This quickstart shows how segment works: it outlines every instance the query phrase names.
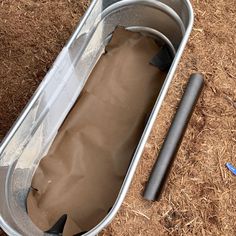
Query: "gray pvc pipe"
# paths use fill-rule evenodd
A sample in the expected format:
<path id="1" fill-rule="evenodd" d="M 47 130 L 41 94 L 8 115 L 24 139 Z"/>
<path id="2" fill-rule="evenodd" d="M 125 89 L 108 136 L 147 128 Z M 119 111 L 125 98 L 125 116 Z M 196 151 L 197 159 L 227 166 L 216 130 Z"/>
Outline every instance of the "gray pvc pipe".
<path id="1" fill-rule="evenodd" d="M 164 186 L 169 174 L 172 165 L 175 157 L 180 145 L 189 121 L 191 117 L 193 110 L 202 90 L 204 82 L 203 75 L 199 73 L 191 75 L 188 83 L 176 113 L 168 132 L 157 159 L 155 163 L 148 181 L 144 193 L 144 198 L 148 200 L 159 200 Z"/>

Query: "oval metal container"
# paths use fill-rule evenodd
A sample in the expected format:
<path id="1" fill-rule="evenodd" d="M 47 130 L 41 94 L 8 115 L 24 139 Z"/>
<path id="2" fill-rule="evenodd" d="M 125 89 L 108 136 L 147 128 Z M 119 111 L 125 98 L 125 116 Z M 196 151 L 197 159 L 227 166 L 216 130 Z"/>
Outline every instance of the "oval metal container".
<path id="1" fill-rule="evenodd" d="M 148 137 L 167 91 L 191 31 L 193 23 L 193 10 L 188 0 L 117 0 L 94 0 L 91 4 L 74 33 L 59 55 L 32 98 L 0 146 L 0 226 L 8 235 L 45 235 L 32 222 L 26 212 L 26 199 L 33 175 L 41 158 L 46 154 L 56 135 L 59 128 L 78 97 L 93 68 L 101 55 L 112 33 L 117 25 L 123 26 L 134 31 L 143 31 L 166 42 L 175 54 L 173 62 L 152 111 L 128 170 L 117 199 L 111 210 L 101 222 L 84 235 L 96 235 L 109 224 L 121 205 L 129 187 Z"/>

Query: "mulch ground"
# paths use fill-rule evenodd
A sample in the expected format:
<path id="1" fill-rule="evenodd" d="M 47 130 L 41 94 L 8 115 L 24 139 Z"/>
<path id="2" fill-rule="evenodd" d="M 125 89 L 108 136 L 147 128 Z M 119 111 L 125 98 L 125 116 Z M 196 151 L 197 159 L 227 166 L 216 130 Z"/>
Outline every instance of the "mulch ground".
<path id="1" fill-rule="evenodd" d="M 235 62 L 236 52 L 236 9 L 235 0 L 221 1 L 212 0 L 204 1 L 192 0 L 195 13 L 195 23 L 192 34 L 174 79 L 145 149 L 142 159 L 139 165 L 132 185 L 122 207 L 114 220 L 100 235 L 106 236 L 111 235 L 154 235 L 236 235 L 236 178 L 225 167 L 225 162 L 231 162 L 236 165 L 236 67 Z M 0 0 L 0 7 L 0 133 L 0 140 L 3 138 L 37 87 L 50 66 L 72 32 L 87 6 L 89 1 L 63 0 L 54 1 L 44 0 Z M 160 202 L 150 203 L 143 200 L 141 195 L 150 170 L 162 143 L 188 78 L 191 72 L 201 71 L 205 76 L 205 87 L 190 123 L 176 160 L 167 186 Z"/>

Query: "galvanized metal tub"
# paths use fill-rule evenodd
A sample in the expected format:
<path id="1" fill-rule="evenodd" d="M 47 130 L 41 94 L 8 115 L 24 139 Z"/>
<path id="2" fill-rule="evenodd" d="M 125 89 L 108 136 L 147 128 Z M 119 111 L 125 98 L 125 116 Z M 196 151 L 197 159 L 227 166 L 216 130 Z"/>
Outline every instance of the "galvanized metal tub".
<path id="1" fill-rule="evenodd" d="M 47 152 L 63 121 L 78 97 L 95 64 L 101 55 L 108 40 L 117 25 L 123 26 L 133 31 L 144 31 L 166 42 L 176 54 L 163 86 L 154 106 L 127 173 L 117 199 L 111 210 L 101 222 L 84 235 L 96 235 L 112 220 L 122 203 L 127 192 L 144 147 L 171 81 L 191 31 L 193 23 L 193 10 L 188 0 L 122 0 L 94 0 L 74 33 L 59 55 L 32 98 L 0 146 L 0 217 L 0 226 L 8 235 L 45 235 L 32 222 L 26 212 L 26 198 L 34 172 L 40 160 Z"/>

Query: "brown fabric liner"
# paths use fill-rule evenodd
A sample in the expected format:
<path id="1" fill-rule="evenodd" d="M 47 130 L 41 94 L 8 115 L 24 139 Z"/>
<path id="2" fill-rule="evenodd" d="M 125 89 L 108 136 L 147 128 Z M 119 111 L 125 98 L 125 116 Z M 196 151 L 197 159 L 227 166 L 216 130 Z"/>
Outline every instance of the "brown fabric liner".
<path id="1" fill-rule="evenodd" d="M 28 195 L 27 204 L 28 213 L 34 223 L 45 232 L 64 214 L 68 216 L 63 235 L 67 236 L 89 230 L 99 223 L 107 214 L 109 210 L 115 202 L 129 165 L 145 126 L 146 120 L 155 102 L 166 75 L 157 68 L 149 64 L 150 59 L 158 52 L 159 47 L 153 39 L 118 27 L 114 33 L 111 41 L 106 48 L 106 52 L 99 60 L 88 80 L 82 93 L 61 127 L 48 153 L 41 161 L 35 173 L 32 183 L 33 188 Z"/>

